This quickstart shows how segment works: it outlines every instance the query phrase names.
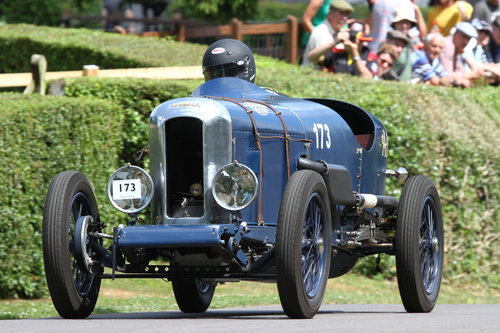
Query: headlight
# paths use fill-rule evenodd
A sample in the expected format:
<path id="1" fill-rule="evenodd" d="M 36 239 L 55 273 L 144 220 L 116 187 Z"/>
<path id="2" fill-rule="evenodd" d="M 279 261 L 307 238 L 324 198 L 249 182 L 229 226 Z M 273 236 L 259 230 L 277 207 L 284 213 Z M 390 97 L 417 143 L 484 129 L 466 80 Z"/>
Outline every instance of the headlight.
<path id="1" fill-rule="evenodd" d="M 151 178 L 147 172 L 141 168 L 136 166 L 129 165 L 120 168 L 113 173 L 108 183 L 107 190 L 109 199 L 115 208 L 127 214 L 135 214 L 143 210 L 151 201 L 153 194 L 153 183 Z"/>
<path id="2" fill-rule="evenodd" d="M 236 211 L 241 210 L 249 206 L 254 200 L 257 194 L 257 187 L 258 181 L 256 176 L 251 169 L 244 165 L 235 162 L 224 166 L 215 174 L 213 182 L 212 191 L 214 198 L 219 205 L 225 209 L 232 211 Z"/>

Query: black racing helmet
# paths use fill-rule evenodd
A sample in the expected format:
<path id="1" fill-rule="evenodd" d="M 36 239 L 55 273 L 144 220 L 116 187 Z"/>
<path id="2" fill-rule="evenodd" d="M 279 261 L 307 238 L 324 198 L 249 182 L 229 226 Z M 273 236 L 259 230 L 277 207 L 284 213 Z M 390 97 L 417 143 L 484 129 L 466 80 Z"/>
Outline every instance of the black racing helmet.
<path id="1" fill-rule="evenodd" d="M 205 81 L 208 81 L 220 77 L 233 77 L 243 79 L 254 83 L 255 81 L 256 69 L 254 57 L 252 52 L 246 44 L 238 40 L 232 39 L 222 39 L 215 42 L 208 47 L 203 57 L 202 67 Z"/>

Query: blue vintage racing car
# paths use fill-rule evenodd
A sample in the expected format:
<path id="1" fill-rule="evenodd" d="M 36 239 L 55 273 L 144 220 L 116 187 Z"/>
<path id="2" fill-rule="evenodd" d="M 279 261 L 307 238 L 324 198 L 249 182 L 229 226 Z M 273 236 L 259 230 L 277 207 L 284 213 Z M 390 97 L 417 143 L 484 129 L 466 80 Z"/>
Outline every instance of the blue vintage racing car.
<path id="1" fill-rule="evenodd" d="M 43 227 L 43 247 L 47 282 L 54 306 L 63 318 L 83 318 L 91 314 L 98 297 L 101 280 L 120 278 L 162 278 L 171 281 L 176 300 L 181 310 L 188 313 L 204 312 L 209 306 L 218 283 L 246 280 L 261 282 L 276 281 L 283 310 L 290 318 L 312 318 L 321 306 L 327 280 L 350 272 L 360 256 L 383 254 L 396 255 L 398 285 L 403 303 L 408 312 L 430 312 L 436 303 L 442 278 L 444 250 L 442 213 L 437 189 L 428 177 L 416 175 L 408 178 L 405 168 L 387 169 L 387 133 L 382 123 L 363 109 L 340 100 L 291 98 L 238 78 L 223 77 L 213 79 L 199 86 L 190 97 L 171 100 L 156 107 L 150 117 L 150 173 L 137 166 L 125 165 L 111 175 L 108 185 L 108 195 L 112 205 L 129 216 L 126 225 L 115 222 L 112 234 L 103 233 L 103 226 L 112 222 L 100 220 L 97 205 L 89 181 L 78 171 L 64 171 L 54 177 L 46 198 Z M 405 181 L 400 199 L 384 195 L 387 176 Z M 151 216 L 147 223 L 137 223 L 139 213 L 150 206 Z"/>

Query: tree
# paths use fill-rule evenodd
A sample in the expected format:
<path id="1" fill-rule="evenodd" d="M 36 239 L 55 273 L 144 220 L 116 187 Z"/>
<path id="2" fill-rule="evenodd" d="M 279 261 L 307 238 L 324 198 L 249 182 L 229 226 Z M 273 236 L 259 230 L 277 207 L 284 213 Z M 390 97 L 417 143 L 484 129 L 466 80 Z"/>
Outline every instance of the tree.
<path id="1" fill-rule="evenodd" d="M 0 0 L 0 12 L 2 15 L 3 19 L 9 23 L 27 23 L 39 25 L 57 26 L 61 24 L 61 16 L 64 10 L 70 10 L 73 12 L 85 12 L 91 10 L 95 10 L 100 4 L 100 0 L 18 0 L 14 1 L 6 0 Z"/>
<path id="2" fill-rule="evenodd" d="M 193 18 L 222 23 L 226 23 L 234 17 L 243 20 L 248 18 L 254 14 L 257 9 L 257 4 L 258 0 L 174 0 L 170 6 L 175 10 L 180 10 L 184 18 Z"/>

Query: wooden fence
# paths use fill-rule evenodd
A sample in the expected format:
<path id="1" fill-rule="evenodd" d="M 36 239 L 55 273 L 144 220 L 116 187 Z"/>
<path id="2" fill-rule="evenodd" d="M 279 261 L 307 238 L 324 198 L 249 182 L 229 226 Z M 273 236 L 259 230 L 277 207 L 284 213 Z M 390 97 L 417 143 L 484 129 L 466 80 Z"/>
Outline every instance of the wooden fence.
<path id="1" fill-rule="evenodd" d="M 264 49 L 277 48 L 273 44 L 273 35 L 282 35 L 286 36 L 284 43 L 283 51 L 277 53 L 279 57 L 283 57 L 288 62 L 292 64 L 297 64 L 298 46 L 298 32 L 299 26 L 297 17 L 289 15 L 285 22 L 261 23 L 244 23 L 237 19 L 233 19 L 230 24 L 224 25 L 208 25 L 204 23 L 183 20 L 179 18 L 169 19 L 135 18 L 129 18 L 122 16 L 113 18 L 113 20 L 120 21 L 137 22 L 145 24 L 158 24 L 169 28 L 163 31 L 151 31 L 143 32 L 140 36 L 153 36 L 158 37 L 171 36 L 175 36 L 176 40 L 182 42 L 192 39 L 208 37 L 220 38 L 225 37 L 229 37 L 240 40 L 245 36 L 266 35 L 266 41 Z M 75 21 L 103 21 L 110 18 L 105 16 L 95 15 L 86 15 L 82 14 L 76 15 L 65 13 L 62 18 L 63 24 L 68 27 Z M 255 53 L 267 53 L 258 51 Z"/>
<path id="2" fill-rule="evenodd" d="M 83 70 L 69 71 L 46 72 L 47 66 L 47 62 L 44 56 L 39 54 L 33 54 L 31 58 L 31 72 L 21 73 L 12 73 L 0 74 L 0 88 L 25 87 L 24 93 L 29 94 L 34 93 L 45 94 L 47 85 L 47 81 L 52 80 L 90 76 L 99 77 L 123 77 L 138 78 L 161 79 L 203 79 L 202 69 L 201 66 L 156 67 L 140 68 L 110 69 L 104 69 L 100 70 L 98 66 L 94 65 L 87 65 L 83 67 Z M 56 87 L 62 83 L 54 82 L 51 83 Z"/>

